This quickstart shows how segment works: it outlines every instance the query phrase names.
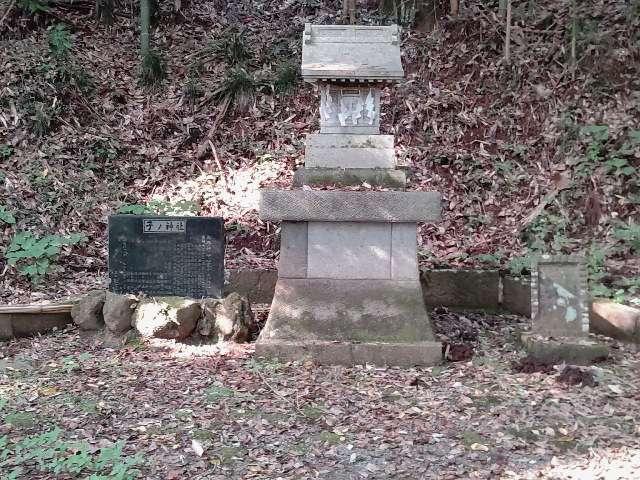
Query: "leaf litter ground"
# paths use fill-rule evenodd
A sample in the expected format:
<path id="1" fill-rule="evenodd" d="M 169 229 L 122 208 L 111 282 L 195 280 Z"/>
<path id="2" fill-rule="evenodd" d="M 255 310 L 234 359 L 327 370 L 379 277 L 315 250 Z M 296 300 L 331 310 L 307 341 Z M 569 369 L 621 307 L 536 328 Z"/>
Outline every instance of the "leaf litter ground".
<path id="1" fill-rule="evenodd" d="M 161 88 L 149 92 L 138 84 L 136 14 L 122 1 L 112 29 L 89 23 L 86 1 L 58 9 L 40 25 L 11 8 L 0 52 L 0 136 L 0 204 L 16 217 L 14 228 L 0 222 L 0 248 L 5 247 L 17 231 L 51 234 L 86 233 L 89 243 L 63 250 L 59 272 L 35 287 L 0 258 L 0 302 L 27 302 L 87 291 L 105 283 L 107 217 L 124 204 L 185 200 L 197 203 L 201 215 L 222 215 L 227 225 L 227 268 L 276 268 L 280 229 L 258 219 L 258 192 L 261 187 L 290 188 L 293 171 L 304 163 L 304 135 L 318 130 L 318 96 L 300 81 L 289 96 L 261 90 L 248 113 L 231 112 L 221 120 L 213 97 L 229 67 L 222 58 L 207 58 L 210 47 L 230 26 L 241 29 L 253 54 L 251 70 L 275 72 L 282 61 L 299 65 L 304 23 L 331 24 L 339 21 L 340 1 L 190 1 L 173 13 L 173 2 L 159 3 L 160 17 L 153 39 L 166 58 L 168 75 Z M 382 109 L 383 133 L 395 135 L 397 159 L 411 170 L 409 190 L 433 190 L 443 193 L 443 221 L 419 227 L 420 264 L 431 267 L 506 267 L 510 258 L 522 256 L 532 244 L 557 253 L 588 251 L 592 241 L 607 251 L 606 266 L 610 276 L 636 278 L 640 272 L 639 256 L 615 235 L 616 228 L 640 222 L 638 187 L 640 148 L 638 129 L 640 83 L 637 1 L 584 2 L 574 20 L 570 0 L 522 2 L 514 9 L 511 64 L 503 62 L 504 22 L 497 14 L 497 2 L 468 0 L 457 18 L 443 16 L 431 34 L 406 30 L 401 44 L 407 80 L 384 93 Z M 93 88 L 82 94 L 71 82 L 56 89 L 46 75 L 56 64 L 47 44 L 47 22 L 67 24 L 72 40 L 71 61 L 91 77 Z M 577 27 L 578 70 L 571 71 L 568 57 L 570 35 Z M 362 23 L 378 23 L 376 2 L 361 2 Z M 37 111 L 44 108 L 50 119 L 46 133 L 37 134 Z M 605 128 L 607 140 L 602 144 L 592 136 Z M 199 97 L 189 100 L 189 85 L 196 85 Z"/>
<path id="2" fill-rule="evenodd" d="M 125 440 L 124 454 L 142 453 L 144 460 L 139 478 L 160 479 L 299 478 L 345 479 L 588 478 L 633 479 L 640 465 L 639 384 L 640 354 L 612 342 L 613 360 L 587 369 L 598 382 L 594 387 L 559 383 L 561 365 L 548 373 L 515 373 L 511 365 L 523 355 L 516 345 L 517 332 L 526 325 L 521 317 L 440 312 L 432 314 L 441 339 L 454 342 L 464 337 L 476 354 L 471 360 L 422 369 L 318 367 L 308 363 L 283 363 L 257 360 L 251 346 L 199 346 L 166 342 L 142 342 L 113 348 L 74 329 L 29 339 L 14 340 L 0 345 L 0 397 L 2 403 L 0 434 L 14 441 L 59 426 L 69 440 L 85 440 L 96 449 L 119 440 Z M 54 478 L 32 470 L 29 479 Z M 463 325 L 446 329 L 445 324 Z"/>

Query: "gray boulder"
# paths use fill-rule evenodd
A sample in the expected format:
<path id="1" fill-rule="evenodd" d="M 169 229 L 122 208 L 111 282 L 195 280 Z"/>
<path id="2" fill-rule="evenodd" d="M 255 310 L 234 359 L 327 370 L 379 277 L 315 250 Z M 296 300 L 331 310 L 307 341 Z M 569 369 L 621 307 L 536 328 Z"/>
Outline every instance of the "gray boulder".
<path id="1" fill-rule="evenodd" d="M 216 336 L 219 341 L 231 341 L 239 343 L 245 342 L 249 339 L 250 333 L 256 329 L 255 319 L 248 300 L 235 292 L 222 299 L 208 299 L 203 302 L 204 315 L 198 325 L 198 334 L 205 336 Z"/>
<path id="2" fill-rule="evenodd" d="M 138 301 L 136 297 L 132 295 L 122 295 L 113 293 L 107 291 L 103 308 L 103 316 L 104 322 L 108 330 L 116 333 L 123 332 L 131 328 L 132 317 Z"/>
<path id="3" fill-rule="evenodd" d="M 157 297 L 143 299 L 138 305 L 134 315 L 133 326 L 142 337 L 148 337 L 179 340 L 187 338 L 195 329 L 201 314 L 201 307 L 197 301 L 180 297 Z"/>
<path id="4" fill-rule="evenodd" d="M 103 315 L 103 308 L 105 301 L 105 291 L 99 290 L 90 292 L 79 300 L 71 309 L 71 315 L 74 323 L 79 326 L 81 330 L 99 330 L 103 329 L 105 325 Z"/>

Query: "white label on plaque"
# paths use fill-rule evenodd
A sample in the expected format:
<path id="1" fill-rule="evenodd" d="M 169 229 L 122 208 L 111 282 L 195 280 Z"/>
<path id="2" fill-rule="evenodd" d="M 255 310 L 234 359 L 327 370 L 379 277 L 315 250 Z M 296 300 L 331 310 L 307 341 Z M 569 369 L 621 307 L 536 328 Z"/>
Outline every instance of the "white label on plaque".
<path id="1" fill-rule="evenodd" d="M 143 231 L 145 234 L 150 233 L 185 233 L 186 229 L 186 222 L 183 220 L 167 220 L 147 219 L 143 219 Z"/>

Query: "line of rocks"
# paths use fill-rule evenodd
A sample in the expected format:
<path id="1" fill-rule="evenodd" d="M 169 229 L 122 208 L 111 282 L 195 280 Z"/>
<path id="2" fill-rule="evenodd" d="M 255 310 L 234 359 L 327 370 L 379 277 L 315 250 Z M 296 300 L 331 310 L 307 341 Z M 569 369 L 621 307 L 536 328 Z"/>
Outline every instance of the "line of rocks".
<path id="1" fill-rule="evenodd" d="M 120 337 L 123 342 L 136 335 L 146 338 L 185 340 L 189 338 L 210 341 L 221 341 L 246 342 L 257 329 L 257 325 L 249 301 L 235 292 L 222 299 L 207 298 L 200 301 L 182 297 L 152 297 L 116 294 L 108 291 L 97 290 L 89 293 L 78 301 L 72 308 L 71 315 L 75 324 L 84 331 L 104 331 L 106 337 Z"/>

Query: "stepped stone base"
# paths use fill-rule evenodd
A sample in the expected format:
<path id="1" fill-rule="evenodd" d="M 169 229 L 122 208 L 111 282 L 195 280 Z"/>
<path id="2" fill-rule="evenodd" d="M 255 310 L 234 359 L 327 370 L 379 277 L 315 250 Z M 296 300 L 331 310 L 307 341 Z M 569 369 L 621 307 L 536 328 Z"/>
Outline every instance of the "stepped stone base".
<path id="1" fill-rule="evenodd" d="M 282 341 L 268 341 L 256 344 L 256 355 L 260 357 L 275 358 L 286 361 L 301 360 L 309 360 L 322 365 L 338 365 L 347 366 L 371 364 L 379 366 L 397 366 L 401 367 L 430 366 L 438 364 L 442 361 L 442 348 L 440 343 L 436 342 L 404 343 L 370 343 L 303 341 L 294 342 Z"/>
<path id="2" fill-rule="evenodd" d="M 392 280 L 301 279 L 279 278 L 268 320 L 257 341 L 256 352 L 259 356 L 276 357 L 288 360 L 310 358 L 319 363 L 343 365 L 370 363 L 378 365 L 401 366 L 434 365 L 441 360 L 441 345 L 435 341 L 423 301 L 420 285 L 417 280 L 400 281 Z"/>

